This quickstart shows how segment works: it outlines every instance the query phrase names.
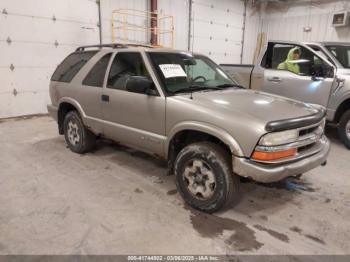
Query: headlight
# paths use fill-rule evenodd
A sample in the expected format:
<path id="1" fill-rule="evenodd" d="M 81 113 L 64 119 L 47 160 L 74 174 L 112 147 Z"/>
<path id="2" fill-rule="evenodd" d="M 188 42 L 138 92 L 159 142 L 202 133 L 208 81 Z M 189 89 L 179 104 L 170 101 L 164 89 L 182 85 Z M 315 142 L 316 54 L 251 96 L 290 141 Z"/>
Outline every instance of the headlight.
<path id="1" fill-rule="evenodd" d="M 263 136 L 260 141 L 259 144 L 259 145 L 268 146 L 272 146 L 281 145 L 294 142 L 298 139 L 299 135 L 299 131 L 294 129 L 295 130 L 290 130 L 279 132 L 269 133 Z"/>

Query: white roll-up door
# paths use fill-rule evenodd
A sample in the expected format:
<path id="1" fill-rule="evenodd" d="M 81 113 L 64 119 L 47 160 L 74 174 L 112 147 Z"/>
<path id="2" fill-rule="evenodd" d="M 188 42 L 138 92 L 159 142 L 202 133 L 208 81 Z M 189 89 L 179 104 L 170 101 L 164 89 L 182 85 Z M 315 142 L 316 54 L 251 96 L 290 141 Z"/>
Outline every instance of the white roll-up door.
<path id="1" fill-rule="evenodd" d="M 50 78 L 57 65 L 71 52 L 79 45 L 94 44 L 99 43 L 98 15 L 98 7 L 95 0 L 62 0 L 58 1 L 48 0 L 33 0 L 29 1 L 17 0 L 2 0 L 0 6 L 0 118 L 32 114 L 47 113 L 46 105 L 50 102 L 49 95 L 49 84 Z"/>
<path id="2" fill-rule="evenodd" d="M 242 34 L 244 7 L 244 2 L 237 0 L 222 0 L 218 1 L 212 0 L 194 0 L 192 4 L 191 35 L 191 46 L 193 46 L 194 51 L 197 51 L 209 56 L 217 63 L 240 63 L 241 56 Z"/>

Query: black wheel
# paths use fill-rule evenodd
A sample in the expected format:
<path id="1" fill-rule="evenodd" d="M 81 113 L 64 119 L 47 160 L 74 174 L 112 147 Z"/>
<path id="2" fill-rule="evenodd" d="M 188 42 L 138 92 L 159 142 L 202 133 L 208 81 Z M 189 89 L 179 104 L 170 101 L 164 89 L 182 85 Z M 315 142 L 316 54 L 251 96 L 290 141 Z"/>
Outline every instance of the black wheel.
<path id="1" fill-rule="evenodd" d="M 71 111 L 66 114 L 64 121 L 64 134 L 66 142 L 69 147 L 73 152 L 81 154 L 89 151 L 93 149 L 95 145 L 96 139 L 95 135 L 85 127 L 77 111 Z"/>
<path id="2" fill-rule="evenodd" d="M 349 150 L 350 148 L 350 110 L 347 110 L 341 117 L 339 122 L 338 131 L 340 138 L 344 144 Z"/>
<path id="3" fill-rule="evenodd" d="M 237 175 L 233 174 L 232 169 L 232 165 L 230 159 L 230 155 L 218 145 L 208 142 L 201 142 L 188 145 L 179 153 L 175 162 L 175 171 L 177 188 L 186 203 L 192 207 L 199 210 L 210 213 L 214 212 L 222 208 L 230 207 L 237 203 L 239 199 L 239 185 L 240 181 Z"/>

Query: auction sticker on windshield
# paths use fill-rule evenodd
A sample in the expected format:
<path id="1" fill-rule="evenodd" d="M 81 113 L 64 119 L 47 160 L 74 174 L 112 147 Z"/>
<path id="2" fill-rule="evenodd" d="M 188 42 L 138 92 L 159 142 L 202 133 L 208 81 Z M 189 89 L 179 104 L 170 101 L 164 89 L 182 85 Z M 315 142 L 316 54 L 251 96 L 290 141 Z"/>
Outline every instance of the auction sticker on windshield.
<path id="1" fill-rule="evenodd" d="M 183 69 L 179 64 L 161 64 L 159 66 L 165 78 L 182 77 L 187 77 L 187 75 Z"/>

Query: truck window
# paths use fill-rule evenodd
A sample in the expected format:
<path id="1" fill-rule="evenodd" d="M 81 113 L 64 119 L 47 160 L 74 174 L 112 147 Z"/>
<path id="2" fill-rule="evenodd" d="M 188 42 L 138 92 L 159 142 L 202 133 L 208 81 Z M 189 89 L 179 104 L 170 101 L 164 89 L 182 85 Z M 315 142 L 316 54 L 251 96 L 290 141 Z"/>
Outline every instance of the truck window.
<path id="1" fill-rule="evenodd" d="M 344 45 L 327 45 L 326 47 L 329 51 L 334 57 L 334 58 L 338 60 L 341 65 L 345 68 L 350 68 L 350 46 Z"/>
<path id="2" fill-rule="evenodd" d="M 143 60 L 141 54 L 137 52 L 121 52 L 116 55 L 112 63 L 111 69 L 109 73 L 108 79 L 107 88 L 117 89 L 126 91 L 126 83 L 127 79 L 131 76 L 139 76 L 150 77 Z"/>
<path id="3" fill-rule="evenodd" d="M 105 75 L 111 56 L 112 52 L 108 54 L 104 55 L 94 66 L 87 75 L 83 81 L 83 85 L 98 87 L 103 87 L 103 84 Z"/>
<path id="4" fill-rule="evenodd" d="M 71 54 L 58 66 L 53 75 L 51 79 L 51 81 L 65 82 L 67 83 L 71 82 L 71 81 L 80 70 L 97 52 L 98 51 L 90 51 L 86 52 L 76 52 Z"/>
<path id="5" fill-rule="evenodd" d="M 271 43 L 267 52 L 266 63 L 271 62 L 265 67 L 277 70 L 285 70 L 293 73 L 299 75 L 307 76 L 318 75 L 322 73 L 316 70 L 322 70 L 322 66 L 326 66 L 325 65 L 324 61 L 319 57 L 306 48 L 302 46 L 287 44 Z"/>
<path id="6" fill-rule="evenodd" d="M 313 49 L 313 51 L 315 51 L 319 56 L 328 61 L 334 65 L 334 62 L 323 50 L 316 46 L 310 45 L 308 45 L 309 47 Z"/>

